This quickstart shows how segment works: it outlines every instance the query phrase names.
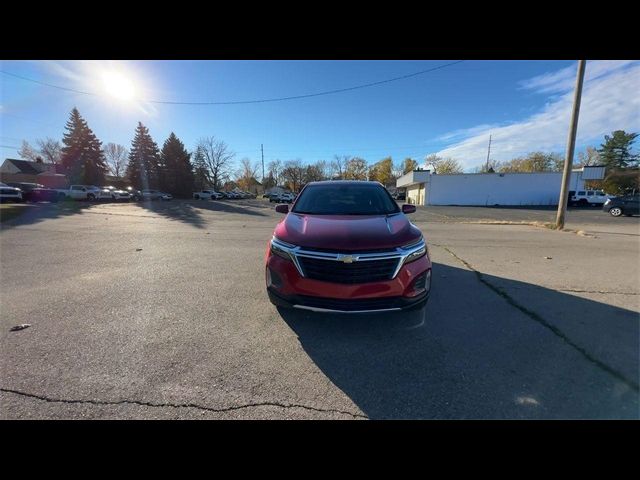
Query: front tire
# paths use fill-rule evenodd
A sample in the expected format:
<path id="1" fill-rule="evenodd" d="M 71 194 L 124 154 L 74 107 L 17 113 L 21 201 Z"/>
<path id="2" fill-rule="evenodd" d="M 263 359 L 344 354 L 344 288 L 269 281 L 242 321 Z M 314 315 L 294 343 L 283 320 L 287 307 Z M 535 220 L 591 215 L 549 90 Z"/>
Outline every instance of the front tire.
<path id="1" fill-rule="evenodd" d="M 614 217 L 618 217 L 622 215 L 623 213 L 622 209 L 619 207 L 611 207 L 613 208 L 609 209 L 609 213 Z"/>
<path id="2" fill-rule="evenodd" d="M 200 196 L 198 195 L 196 195 L 194 196 L 195 200 L 200 200 Z"/>

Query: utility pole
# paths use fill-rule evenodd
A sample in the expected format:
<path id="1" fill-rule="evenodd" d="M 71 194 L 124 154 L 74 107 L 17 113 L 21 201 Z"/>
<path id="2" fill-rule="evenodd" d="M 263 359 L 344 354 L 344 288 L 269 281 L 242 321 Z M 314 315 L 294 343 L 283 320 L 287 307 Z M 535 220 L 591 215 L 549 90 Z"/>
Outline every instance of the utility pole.
<path id="1" fill-rule="evenodd" d="M 261 144 L 261 148 L 262 164 L 262 182 L 264 186 L 265 171 L 264 173 L 264 157 L 263 144 Z"/>
<path id="2" fill-rule="evenodd" d="M 575 147 L 575 141 L 577 129 L 580 106 L 582 89 L 586 64 L 586 60 L 579 60 L 574 97 L 574 101 L 566 152 L 565 162 L 563 172 L 562 182 L 556 221 L 556 229 L 564 229 L 565 215 L 567 209 L 569 184 Z"/>
<path id="3" fill-rule="evenodd" d="M 490 136 L 488 150 L 486 166 L 487 173 L 489 169 L 489 158 L 490 154 L 491 140 L 491 134 Z"/>

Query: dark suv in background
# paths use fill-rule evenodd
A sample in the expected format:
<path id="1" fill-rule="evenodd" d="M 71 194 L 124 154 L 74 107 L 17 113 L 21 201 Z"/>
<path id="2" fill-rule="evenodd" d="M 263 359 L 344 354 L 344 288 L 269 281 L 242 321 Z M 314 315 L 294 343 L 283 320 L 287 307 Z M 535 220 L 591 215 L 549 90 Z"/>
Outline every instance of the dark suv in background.
<path id="1" fill-rule="evenodd" d="M 22 193 L 22 197 L 24 201 L 33 202 L 47 201 L 52 202 L 57 202 L 59 198 L 58 192 L 57 191 L 46 187 L 40 184 L 24 182 L 11 182 L 6 185 L 20 189 Z"/>

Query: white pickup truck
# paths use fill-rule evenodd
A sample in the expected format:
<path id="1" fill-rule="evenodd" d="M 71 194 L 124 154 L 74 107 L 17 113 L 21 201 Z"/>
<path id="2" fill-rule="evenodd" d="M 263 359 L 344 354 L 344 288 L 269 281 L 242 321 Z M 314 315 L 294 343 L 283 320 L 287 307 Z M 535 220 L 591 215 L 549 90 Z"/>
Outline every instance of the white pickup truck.
<path id="1" fill-rule="evenodd" d="M 94 200 L 98 197 L 100 189 L 96 187 L 84 185 L 72 185 L 67 189 L 56 189 L 59 198 L 68 198 L 76 200 Z"/>
<path id="2" fill-rule="evenodd" d="M 193 193 L 193 198 L 197 200 L 203 199 L 204 200 L 209 199 L 214 200 L 219 199 L 224 197 L 224 195 L 213 190 L 201 190 L 203 191 Z"/>

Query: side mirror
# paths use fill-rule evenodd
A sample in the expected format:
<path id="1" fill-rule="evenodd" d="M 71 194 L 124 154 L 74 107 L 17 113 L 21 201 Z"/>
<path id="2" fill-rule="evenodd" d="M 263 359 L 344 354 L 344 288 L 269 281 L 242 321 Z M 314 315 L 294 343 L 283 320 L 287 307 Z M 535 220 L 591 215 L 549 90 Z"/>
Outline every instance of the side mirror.
<path id="1" fill-rule="evenodd" d="M 287 204 L 278 204 L 277 206 L 276 204 L 275 210 L 276 212 L 286 214 L 289 212 L 289 205 Z"/>
<path id="2" fill-rule="evenodd" d="M 402 207 L 402 212 L 405 214 L 415 213 L 416 209 L 415 205 L 405 204 L 403 204 Z"/>

